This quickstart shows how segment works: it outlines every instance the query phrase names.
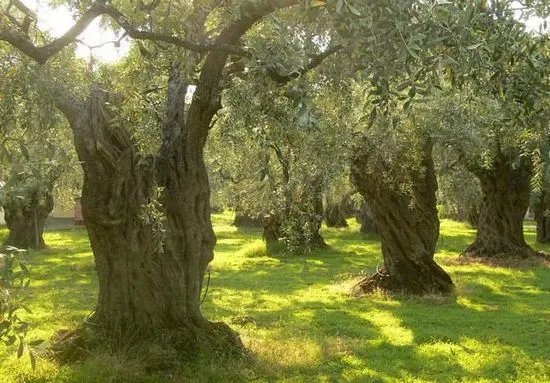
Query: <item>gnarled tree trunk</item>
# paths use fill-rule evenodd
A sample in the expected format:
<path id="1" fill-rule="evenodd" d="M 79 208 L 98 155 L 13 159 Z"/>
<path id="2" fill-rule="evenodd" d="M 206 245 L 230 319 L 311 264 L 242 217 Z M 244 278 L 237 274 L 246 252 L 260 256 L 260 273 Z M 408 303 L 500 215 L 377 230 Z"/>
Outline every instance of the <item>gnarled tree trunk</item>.
<path id="1" fill-rule="evenodd" d="M 69 113 L 75 136 L 75 145 L 84 170 L 82 205 L 99 278 L 99 297 L 93 320 L 112 338 L 124 340 L 151 335 L 161 330 L 179 330 L 182 348 L 193 350 L 197 347 L 241 348 L 241 344 L 237 336 L 225 325 L 211 323 L 203 317 L 200 308 L 200 296 L 207 266 L 212 259 L 215 239 L 210 218 L 209 185 L 202 152 L 208 131 L 210 118 L 216 112 L 210 104 L 185 116 L 184 101 L 187 87 L 175 73 L 170 79 L 167 114 L 162 147 L 157 157 L 141 155 L 128 132 L 122 127 L 114 126 L 107 93 L 96 90 L 81 113 Z M 156 198 L 157 186 L 164 189 L 159 197 L 161 205 L 150 203 Z"/>
<path id="2" fill-rule="evenodd" d="M 537 254 L 524 240 L 523 223 L 530 201 L 530 190 L 531 168 L 528 159 L 522 157 L 520 165 L 515 165 L 503 154 L 499 152 L 490 169 L 472 166 L 468 167 L 479 179 L 483 195 L 475 241 L 463 252 L 463 256 L 480 257 L 516 257 L 523 258 Z"/>
<path id="3" fill-rule="evenodd" d="M 536 223 L 536 238 L 537 242 L 542 243 L 550 243 L 550 197 L 546 191 L 542 191 L 539 195 L 535 196 L 535 199 L 532 206 L 533 206 L 534 216 Z"/>
<path id="4" fill-rule="evenodd" d="M 11 246 L 22 249 L 26 249 L 30 248 L 37 249 L 42 249 L 46 247 L 43 237 L 45 222 L 54 207 L 54 202 L 51 191 L 34 191 L 23 201 L 17 199 L 13 204 L 7 203 L 3 205 L 5 221 L 9 230 L 9 234 L 3 245 L 6 246 Z"/>
<path id="5" fill-rule="evenodd" d="M 412 196 L 404 194 L 394 182 L 387 181 L 388 166 L 379 164 L 383 159 L 371 159 L 368 146 L 358 147 L 352 166 L 352 181 L 364 198 L 370 202 L 374 216 L 381 238 L 384 267 L 359 282 L 355 289 L 364 292 L 371 292 L 378 289 L 415 294 L 423 294 L 436 292 L 445 293 L 452 290 L 453 284 L 449 276 L 433 259 L 439 232 L 439 223 L 436 206 L 437 183 L 431 154 L 432 145 L 427 141 L 423 147 L 422 171 L 410 171 L 410 177 Z"/>

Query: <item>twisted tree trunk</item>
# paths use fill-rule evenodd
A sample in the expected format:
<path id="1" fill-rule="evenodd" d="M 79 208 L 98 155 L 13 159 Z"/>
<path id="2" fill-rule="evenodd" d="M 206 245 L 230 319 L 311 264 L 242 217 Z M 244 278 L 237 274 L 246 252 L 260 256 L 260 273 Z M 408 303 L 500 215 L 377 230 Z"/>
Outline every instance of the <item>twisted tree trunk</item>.
<path id="1" fill-rule="evenodd" d="M 439 223 L 436 206 L 437 183 L 431 154 L 432 145 L 427 141 L 423 147 L 422 171 L 410 171 L 412 197 L 402 193 L 394 182 L 387 181 L 388 166 L 379 164 L 384 159 L 370 159 L 369 147 L 359 147 L 352 165 L 352 181 L 366 200 L 370 201 L 376 224 L 381 238 L 384 267 L 359 282 L 355 288 L 362 292 L 371 292 L 378 289 L 416 294 L 423 294 L 437 292 L 445 293 L 452 290 L 453 284 L 449 276 L 433 259 L 439 232 Z"/>
<path id="2" fill-rule="evenodd" d="M 463 253 L 464 256 L 479 257 L 516 257 L 523 258 L 538 254 L 525 242 L 523 230 L 523 223 L 530 201 L 530 190 L 531 168 L 528 159 L 522 158 L 519 166 L 514 165 L 504 154 L 499 152 L 490 169 L 472 166 L 468 167 L 478 178 L 480 182 L 483 196 L 479 218 L 476 239 Z"/>
<path id="3" fill-rule="evenodd" d="M 193 107 L 185 115 L 185 96 L 187 88 L 175 69 L 170 78 L 166 121 L 162 146 L 157 156 L 145 156 L 139 153 L 129 133 L 122 127 L 112 125 L 114 111 L 109 109 L 109 94 L 101 91 L 94 92 L 86 107 L 78 113 L 69 113 L 75 134 L 75 145 L 84 170 L 84 183 L 82 195 L 83 212 L 96 262 L 99 282 L 99 296 L 94 321 L 111 337 L 122 340 L 150 335 L 162 330 L 178 330 L 182 339 L 181 346 L 191 350 L 199 346 L 238 349 L 242 346 L 237 336 L 225 325 L 211 323 L 204 318 L 200 309 L 200 296 L 207 266 L 212 259 L 215 239 L 210 218 L 210 191 L 203 155 L 203 150 L 211 118 L 219 106 L 219 102 Z M 163 188 L 163 192 L 157 196 L 157 187 Z M 162 204 L 151 204 L 157 197 Z"/>
<path id="4" fill-rule="evenodd" d="M 22 249 L 26 249 L 30 248 L 37 249 L 42 249 L 46 247 L 43 237 L 45 222 L 54 207 L 54 201 L 50 190 L 46 191 L 32 191 L 29 196 L 22 201 L 18 199 L 3 205 L 5 221 L 9 230 L 9 234 L 3 245 L 6 246 L 11 246 Z"/>

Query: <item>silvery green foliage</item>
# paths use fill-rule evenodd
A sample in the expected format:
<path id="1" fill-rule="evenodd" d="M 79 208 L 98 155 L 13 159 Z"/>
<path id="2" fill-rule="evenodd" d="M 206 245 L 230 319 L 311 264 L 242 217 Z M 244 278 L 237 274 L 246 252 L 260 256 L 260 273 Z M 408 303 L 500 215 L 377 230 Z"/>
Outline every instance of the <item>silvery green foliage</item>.
<path id="1" fill-rule="evenodd" d="M 35 358 L 32 347 L 38 345 L 42 341 L 34 341 L 28 344 L 24 341 L 29 329 L 29 323 L 19 316 L 23 310 L 31 314 L 30 310 L 26 305 L 26 290 L 30 283 L 30 274 L 25 262 L 22 258 L 24 251 L 11 247 L 0 249 L 0 341 L 7 346 L 11 346 L 17 344 L 17 356 L 21 357 L 26 349 L 29 353 L 31 359 L 31 363 L 34 369 L 35 363 Z"/>

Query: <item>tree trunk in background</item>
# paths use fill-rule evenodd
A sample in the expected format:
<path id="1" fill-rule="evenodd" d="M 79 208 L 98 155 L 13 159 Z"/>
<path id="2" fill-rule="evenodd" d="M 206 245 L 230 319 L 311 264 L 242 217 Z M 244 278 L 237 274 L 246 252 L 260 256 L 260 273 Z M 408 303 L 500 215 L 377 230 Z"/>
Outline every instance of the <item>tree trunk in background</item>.
<path id="1" fill-rule="evenodd" d="M 536 238 L 538 243 L 550 243 L 550 196 L 546 191 L 542 191 L 539 195 L 535 196 L 535 200 L 533 204 L 534 217 L 536 222 L 536 231 L 537 233 Z"/>
<path id="2" fill-rule="evenodd" d="M 415 172 L 411 177 L 414 205 L 411 207 L 411 197 L 400 192 L 395 184 L 386 182 L 387 166 L 371 165 L 369 158 L 369 149 L 359 147 L 352 165 L 352 180 L 366 201 L 371 203 L 377 227 L 380 233 L 384 263 L 384 268 L 365 278 L 357 284 L 356 289 L 362 292 L 372 292 L 379 288 L 386 290 L 413 294 L 446 293 L 453 289 L 453 284 L 449 276 L 433 259 L 439 232 L 439 223 L 436 206 L 437 183 L 431 153 L 432 145 L 427 141 L 423 148 L 422 172 Z"/>
<path id="3" fill-rule="evenodd" d="M 274 213 L 265 215 L 262 219 L 262 226 L 263 228 L 262 237 L 266 243 L 268 250 L 277 244 L 278 244 L 281 234 L 281 219 L 279 215 Z"/>
<path id="4" fill-rule="evenodd" d="M 46 247 L 43 237 L 45 222 L 54 207 L 54 202 L 51 191 L 43 192 L 34 191 L 31 196 L 23 201 L 18 200 L 13 204 L 7 204 L 3 205 L 6 224 L 9 230 L 9 234 L 3 245 L 6 246 L 11 246 L 22 249 L 26 249 L 30 248 L 37 249 L 42 249 Z"/>
<path id="5" fill-rule="evenodd" d="M 360 232 L 366 234 L 378 234 L 378 228 L 377 228 L 372 209 L 367 202 L 363 202 L 361 209 L 358 216 L 358 220 L 361 225 L 360 228 Z"/>
<path id="6" fill-rule="evenodd" d="M 248 213 L 237 210 L 233 221 L 232 226 L 239 227 L 262 227 L 262 221 L 261 217 L 257 216 L 253 216 Z"/>
<path id="7" fill-rule="evenodd" d="M 530 201 L 530 188 L 531 170 L 529 159 L 523 158 L 520 166 L 516 166 L 500 152 L 491 169 L 478 167 L 469 169 L 479 178 L 483 197 L 481 206 L 476 239 L 463 253 L 464 256 L 492 258 L 506 256 L 523 258 L 537 254 L 525 241 L 523 231 L 523 223 Z"/>
<path id="8" fill-rule="evenodd" d="M 325 222 L 328 227 L 337 227 L 335 228 L 344 227 L 348 227 L 346 219 L 346 205 L 347 201 L 337 201 L 327 198 L 326 201 L 326 205 L 324 214 Z"/>
<path id="9" fill-rule="evenodd" d="M 306 195 L 305 199 L 310 201 L 313 208 L 313 213 L 310 220 L 307 224 L 312 229 L 310 229 L 313 235 L 309 247 L 313 249 L 328 247 L 321 233 L 321 229 L 323 218 L 323 183 L 321 177 L 315 177 L 312 183 L 309 198 Z"/>

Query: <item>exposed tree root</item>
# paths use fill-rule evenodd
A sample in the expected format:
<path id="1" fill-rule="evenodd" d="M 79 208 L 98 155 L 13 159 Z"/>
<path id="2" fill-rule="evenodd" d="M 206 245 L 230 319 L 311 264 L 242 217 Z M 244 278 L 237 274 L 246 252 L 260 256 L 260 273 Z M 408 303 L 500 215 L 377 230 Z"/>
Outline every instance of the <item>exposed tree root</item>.
<path id="1" fill-rule="evenodd" d="M 147 337 L 141 337 L 137 334 L 127 339 L 119 339 L 107 338 L 99 327 L 81 326 L 71 330 L 60 330 L 56 332 L 43 356 L 54 360 L 61 365 L 82 361 L 92 355 L 95 350 L 109 350 L 109 352 L 122 352 L 126 355 L 132 355 L 141 359 L 148 371 L 166 370 L 177 367 L 178 363 L 194 360 L 201 355 L 208 355 L 208 359 L 241 358 L 248 354 L 238 334 L 223 322 L 210 322 L 206 320 L 199 325 L 185 326 L 159 331 Z"/>
<path id="2" fill-rule="evenodd" d="M 378 270 L 374 273 L 364 277 L 355 284 L 352 288 L 352 295 L 356 296 L 360 296 L 366 294 L 372 294 L 380 291 L 385 292 L 392 292 L 396 291 L 397 285 L 394 280 L 388 272 L 384 269 Z"/>
<path id="3" fill-rule="evenodd" d="M 364 277 L 353 286 L 351 292 L 353 296 L 360 296 L 366 294 L 371 294 L 379 292 L 388 293 L 404 294 L 420 296 L 434 294 L 446 294 L 453 291 L 454 286 L 449 276 L 434 262 L 434 267 L 426 274 L 430 276 L 421 280 L 416 278 L 408 280 L 409 284 L 405 284 L 401 282 L 393 276 L 385 269 L 378 270 L 374 273 Z"/>
<path id="4" fill-rule="evenodd" d="M 549 255 L 546 253 L 537 251 L 527 245 L 522 245 L 506 244 L 506 246 L 492 246 L 481 244 L 476 241 L 461 253 L 461 257 L 476 258 L 497 258 L 502 259 L 513 258 L 517 259 L 540 258 L 540 257 L 544 258 Z"/>

